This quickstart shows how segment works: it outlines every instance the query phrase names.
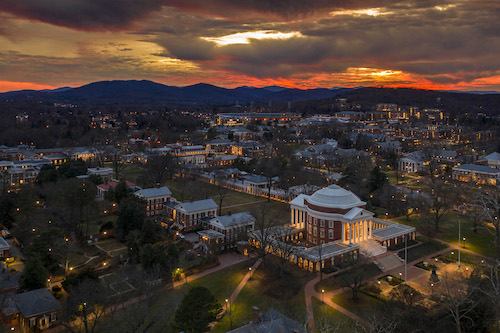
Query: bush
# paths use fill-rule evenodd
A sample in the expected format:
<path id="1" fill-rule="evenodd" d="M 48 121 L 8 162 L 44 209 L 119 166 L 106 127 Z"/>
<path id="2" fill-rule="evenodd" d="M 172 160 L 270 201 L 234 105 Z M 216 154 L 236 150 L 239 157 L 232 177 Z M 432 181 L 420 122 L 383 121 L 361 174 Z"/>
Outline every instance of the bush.
<path id="1" fill-rule="evenodd" d="M 363 291 L 368 294 L 370 294 L 379 295 L 382 291 L 380 285 L 377 283 L 370 283 L 363 288 Z"/>
<path id="2" fill-rule="evenodd" d="M 387 250 L 394 251 L 402 249 L 406 248 L 405 247 L 405 242 L 401 242 L 397 244 L 389 247 L 388 246 Z M 414 245 L 419 243 L 415 240 L 410 240 L 407 242 L 407 246 L 409 247 L 413 245 Z"/>

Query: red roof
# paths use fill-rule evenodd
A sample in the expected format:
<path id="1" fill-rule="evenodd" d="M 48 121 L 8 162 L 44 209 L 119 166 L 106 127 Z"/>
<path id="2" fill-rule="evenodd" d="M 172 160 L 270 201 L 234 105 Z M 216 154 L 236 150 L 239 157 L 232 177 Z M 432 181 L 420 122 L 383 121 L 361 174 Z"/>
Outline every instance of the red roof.
<path id="1" fill-rule="evenodd" d="M 103 190 L 108 190 L 111 186 L 113 189 L 120 183 L 117 181 L 113 181 L 115 182 L 109 182 L 106 184 L 101 184 L 97 186 L 99 188 Z M 131 182 L 127 181 L 126 182 L 126 183 L 128 187 L 132 187 L 136 185 L 135 184 Z"/>

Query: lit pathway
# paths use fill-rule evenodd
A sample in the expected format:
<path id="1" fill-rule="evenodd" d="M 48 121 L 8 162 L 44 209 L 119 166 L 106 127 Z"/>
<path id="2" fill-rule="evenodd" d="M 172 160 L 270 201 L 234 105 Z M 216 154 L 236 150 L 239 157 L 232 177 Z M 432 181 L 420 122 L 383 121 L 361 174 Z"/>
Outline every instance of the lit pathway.
<path id="1" fill-rule="evenodd" d="M 261 263 L 263 259 L 258 259 L 254 264 L 249 271 L 245 275 L 237 287 L 231 295 L 227 300 L 226 304 L 228 305 L 224 304 L 223 310 L 220 314 L 221 318 L 225 313 L 226 311 L 228 306 L 231 307 L 231 305 L 234 301 L 243 288 L 254 273 Z M 215 322 L 214 322 L 210 324 L 211 329 L 217 323 Z"/>
<path id="2" fill-rule="evenodd" d="M 219 265 L 209 269 L 207 269 L 199 273 L 191 275 L 186 278 L 176 282 L 174 282 L 173 287 L 176 288 L 184 284 L 213 273 L 220 270 L 247 260 L 249 260 L 249 257 L 232 253 L 228 253 L 219 256 Z"/>
<path id="3" fill-rule="evenodd" d="M 305 289 L 305 296 L 307 313 L 309 332 L 315 332 L 314 313 L 312 303 L 312 297 L 316 297 L 320 301 L 322 297 L 320 293 L 316 292 L 315 285 L 320 282 L 320 277 L 318 276 L 306 284 Z M 357 315 L 335 303 L 331 300 L 333 296 L 348 290 L 350 288 L 339 288 L 331 292 L 325 292 L 323 299 L 326 304 L 354 320 L 365 326 L 370 324 Z M 424 260 L 447 253 L 452 250 L 450 247 L 428 255 L 408 263 L 407 266 L 410 267 Z M 404 263 L 402 265 L 386 272 L 383 272 L 378 275 L 367 280 L 369 281 L 377 280 L 389 274 L 395 276 L 404 270 Z M 323 274 L 323 280 L 339 274 L 342 270 L 328 274 Z M 387 255 L 392 253 L 388 252 L 377 257 L 379 257 Z"/>

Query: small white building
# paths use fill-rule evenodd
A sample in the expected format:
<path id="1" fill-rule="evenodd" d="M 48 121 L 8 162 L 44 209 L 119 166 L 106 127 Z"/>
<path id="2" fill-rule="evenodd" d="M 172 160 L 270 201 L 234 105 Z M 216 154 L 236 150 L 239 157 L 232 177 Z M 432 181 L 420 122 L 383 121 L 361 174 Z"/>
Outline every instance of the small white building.
<path id="1" fill-rule="evenodd" d="M 499 185 L 500 175 L 500 170 L 485 165 L 471 164 L 465 164 L 453 168 L 452 178 L 460 181 L 467 182 L 473 182 L 478 184 L 495 185 Z"/>

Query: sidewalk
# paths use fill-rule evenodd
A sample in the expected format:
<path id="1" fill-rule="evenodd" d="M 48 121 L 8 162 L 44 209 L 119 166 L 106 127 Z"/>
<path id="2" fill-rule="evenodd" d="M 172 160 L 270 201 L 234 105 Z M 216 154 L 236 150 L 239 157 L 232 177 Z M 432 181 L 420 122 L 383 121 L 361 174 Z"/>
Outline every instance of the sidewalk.
<path id="1" fill-rule="evenodd" d="M 179 281 L 174 282 L 173 287 L 176 288 L 181 286 L 192 281 L 220 270 L 245 261 L 252 258 L 238 254 L 232 253 L 227 253 L 219 256 L 219 265 L 203 271 L 199 273 L 191 275 L 186 278 Z"/>

